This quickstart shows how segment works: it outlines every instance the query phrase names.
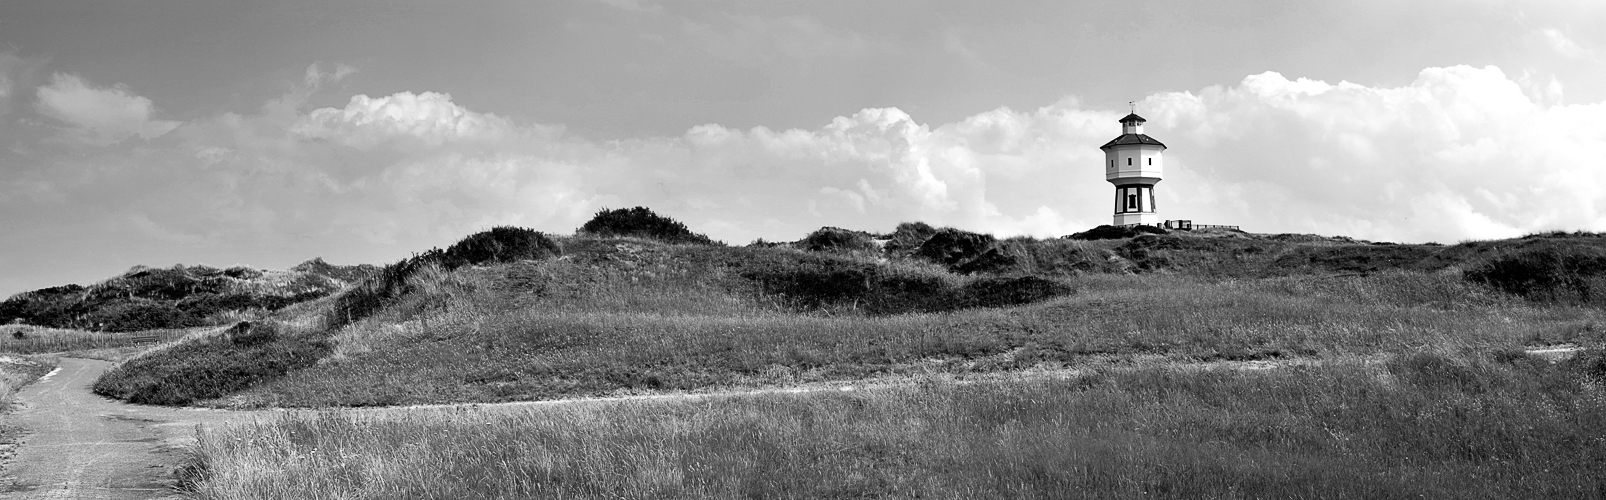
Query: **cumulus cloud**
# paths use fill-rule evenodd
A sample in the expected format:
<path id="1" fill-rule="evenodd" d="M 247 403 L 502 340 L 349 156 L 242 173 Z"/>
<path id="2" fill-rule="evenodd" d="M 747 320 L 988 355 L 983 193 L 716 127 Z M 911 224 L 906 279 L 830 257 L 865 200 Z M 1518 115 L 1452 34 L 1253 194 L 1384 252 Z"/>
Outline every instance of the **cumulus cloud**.
<path id="1" fill-rule="evenodd" d="M 809 129 L 735 128 L 706 123 L 676 136 L 599 141 L 568 134 L 561 126 L 523 123 L 454 102 L 449 94 L 405 92 L 382 96 L 357 95 L 341 106 L 306 110 L 267 105 L 259 114 L 225 114 L 184 124 L 157 142 L 109 146 L 102 154 L 64 159 L 12 182 L 0 209 L 58 213 L 52 205 L 86 199 L 132 238 L 156 238 L 161 242 L 373 262 L 444 244 L 477 229 L 512 223 L 566 234 L 601 207 L 649 206 L 725 241 L 795 239 L 823 225 L 887 231 L 902 221 L 919 221 L 1005 235 L 1057 236 L 1109 222 L 1113 187 L 1103 180 L 1101 144 L 1120 133 L 1116 121 L 1126 110 L 1091 109 L 1070 98 L 1031 110 L 995 109 L 951 123 L 927 124 L 896 108 L 863 109 Z M 1424 69 L 1410 86 L 1381 87 L 1288 78 L 1276 73 L 1254 74 L 1233 85 L 1151 95 L 1138 105 L 1151 135 L 1167 143 L 1167 173 L 1157 192 L 1163 217 L 1242 226 L 1251 231 L 1341 234 L 1370 239 L 1413 241 L 1500 237 L 1546 229 L 1606 229 L 1606 168 L 1606 103 L 1568 106 L 1535 103 L 1497 67 Z M 62 120 L 109 137 L 140 135 L 151 105 L 122 89 L 96 89 L 130 104 L 127 120 Z M 65 76 L 51 88 L 77 89 Z"/>
<path id="2" fill-rule="evenodd" d="M 1232 193 L 1189 199 L 1182 185 L 1172 184 L 1177 201 L 1218 218 L 1251 221 L 1251 228 L 1356 234 L 1374 238 L 1409 240 L 1505 237 L 1542 228 L 1606 228 L 1601 209 L 1606 203 L 1606 176 L 1596 160 L 1606 153 L 1606 105 L 1548 106 L 1534 103 L 1498 68 L 1457 67 L 1424 69 L 1410 86 L 1390 88 L 1289 79 L 1275 73 L 1252 75 L 1235 87 L 1210 87 L 1199 93 L 1171 93 L 1152 96 L 1145 102 L 1156 111 L 1151 118 L 1167 127 L 1171 156 L 1190 182 L 1211 186 L 1207 192 Z M 1236 204 L 1241 208 L 1226 211 L 1217 202 Z"/>
<path id="3" fill-rule="evenodd" d="M 88 144 L 102 146 L 117 143 L 133 136 L 149 139 L 161 136 L 177 127 L 179 122 L 153 119 L 154 107 L 149 99 L 135 94 L 123 85 L 108 87 L 96 87 L 76 75 L 56 73 L 50 83 L 37 89 L 38 112 L 67 124 L 68 137 Z"/>
<path id="4" fill-rule="evenodd" d="M 386 186 L 370 195 L 429 199 L 458 223 L 509 219 L 556 228 L 572 227 L 600 205 L 646 205 L 728 228 L 716 236 L 736 241 L 793 236 L 825 224 L 885 230 L 900 221 L 919 220 L 1007 234 L 1058 235 L 1106 222 L 1111 187 L 1100 178 L 1101 144 L 1118 133 L 1119 110 L 1089 110 L 1072 98 L 1027 112 L 1001 108 L 948 124 L 928 125 L 893 107 L 861 110 L 814 129 L 734 129 L 716 124 L 697 126 L 680 136 L 600 142 L 567 135 L 557 126 L 523 124 L 458 105 L 447 94 L 427 93 L 353 98 L 344 107 L 312 110 L 289 129 L 298 140 L 319 139 L 350 167 L 366 162 L 368 186 Z M 1246 226 L 1249 230 L 1313 232 L 1410 241 L 1497 237 L 1550 228 L 1605 228 L 1606 174 L 1592 162 L 1606 154 L 1606 104 L 1564 106 L 1535 103 L 1497 67 L 1426 68 L 1411 85 L 1391 88 L 1287 78 L 1272 72 L 1249 76 L 1236 85 L 1149 96 L 1139 109 L 1151 119 L 1149 132 L 1170 145 L 1168 178 L 1161 185 L 1163 216 Z"/>

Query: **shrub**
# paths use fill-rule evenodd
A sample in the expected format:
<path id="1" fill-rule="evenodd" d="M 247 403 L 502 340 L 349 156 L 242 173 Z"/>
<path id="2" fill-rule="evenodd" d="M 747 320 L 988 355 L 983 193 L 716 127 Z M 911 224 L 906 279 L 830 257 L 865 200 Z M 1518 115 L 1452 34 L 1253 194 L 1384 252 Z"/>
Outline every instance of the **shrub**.
<path id="1" fill-rule="evenodd" d="M 952 271 L 966 274 L 984 272 L 999 272 L 1017 267 L 1018 262 L 1015 256 L 1000 251 L 997 247 L 995 238 L 989 234 L 973 233 L 952 228 L 944 228 L 937 231 L 920 246 L 915 255 L 926 260 L 946 266 Z"/>
<path id="2" fill-rule="evenodd" d="M 881 265 L 840 257 L 801 254 L 796 258 L 760 258 L 744 263 L 740 276 L 759 283 L 764 293 L 778 297 L 788 306 L 805 310 L 846 308 L 873 314 L 888 314 L 949 309 L 954 301 L 955 277 L 941 271 L 908 266 Z"/>
<path id="3" fill-rule="evenodd" d="M 605 237 L 620 236 L 636 237 L 654 239 L 671 243 L 714 244 L 706 235 L 691 232 L 685 225 L 671 218 L 658 215 L 646 208 L 638 206 L 630 209 L 602 210 L 577 230 L 578 233 Z"/>
<path id="4" fill-rule="evenodd" d="M 491 230 L 470 235 L 444 250 L 435 249 L 386 266 L 365 281 L 338 296 L 325 317 L 325 324 L 335 328 L 362 319 L 391 304 L 410 291 L 409 278 L 427 267 L 436 266 L 448 271 L 463 266 L 552 258 L 562 254 L 562 249 L 557 243 L 542 233 L 528 229 L 512 227 L 496 227 Z"/>
<path id="5" fill-rule="evenodd" d="M 1101 225 L 1089 230 L 1072 234 L 1065 237 L 1069 239 L 1081 240 L 1119 239 L 1130 238 L 1146 234 L 1169 234 L 1166 230 L 1155 226 L 1139 225 L 1120 226 Z"/>
<path id="6" fill-rule="evenodd" d="M 488 231 L 472 234 L 449 247 L 435 259 L 436 263 L 449 270 L 468 265 L 511 262 L 522 260 L 537 260 L 559 256 L 562 252 L 558 244 L 542 233 L 526 228 L 501 226 Z"/>
<path id="7" fill-rule="evenodd" d="M 129 301 L 123 301 L 101 307 L 88 316 L 87 320 L 101 331 L 123 332 L 170 328 L 179 328 L 202 325 L 201 319 L 188 314 L 169 303 L 146 299 L 136 299 Z"/>
<path id="8" fill-rule="evenodd" d="M 885 252 L 891 255 L 897 255 L 904 256 L 911 255 L 919 249 L 929 238 L 937 233 L 936 229 L 929 225 L 921 222 L 907 222 L 899 224 L 884 247 Z"/>
<path id="9" fill-rule="evenodd" d="M 1464 272 L 1463 277 L 1469 281 L 1485 284 L 1532 300 L 1591 303 L 1606 302 L 1606 250 L 1597 247 L 1544 245 L 1501 256 Z"/>
<path id="10" fill-rule="evenodd" d="M 870 234 L 859 231 L 854 231 L 833 227 L 824 227 L 811 233 L 800 242 L 804 249 L 814 251 L 851 252 L 857 251 L 870 252 L 879 252 L 880 248 L 873 240 Z"/>
<path id="11" fill-rule="evenodd" d="M 743 272 L 742 277 L 759 282 L 766 293 L 780 297 L 789 306 L 801 309 L 848 309 L 875 315 L 949 311 L 975 307 L 998 307 L 1024 304 L 1069 293 L 1070 288 L 1056 281 L 1031 276 L 981 278 L 969 281 L 933 268 L 906 264 L 876 264 L 841 258 L 808 258 L 791 261 L 783 261 Z"/>
<path id="12" fill-rule="evenodd" d="M 199 341 L 189 342 L 134 358 L 108 371 L 96 381 L 93 390 L 97 394 L 139 404 L 180 405 L 224 396 L 281 376 L 291 371 L 313 365 L 332 350 L 330 344 L 322 338 L 282 335 L 272 323 L 243 323 L 219 341 Z"/>

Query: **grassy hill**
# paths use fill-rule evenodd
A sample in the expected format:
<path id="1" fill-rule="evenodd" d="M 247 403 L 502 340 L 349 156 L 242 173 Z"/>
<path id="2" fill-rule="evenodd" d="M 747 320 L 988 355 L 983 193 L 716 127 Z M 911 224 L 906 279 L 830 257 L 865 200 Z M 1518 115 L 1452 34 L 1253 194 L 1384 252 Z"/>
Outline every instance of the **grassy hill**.
<path id="1" fill-rule="evenodd" d="M 370 265 L 336 266 L 316 258 L 286 270 L 269 270 L 238 266 L 226 268 L 176 265 L 170 268 L 135 267 L 123 274 L 89 286 L 67 285 L 19 293 L 0 303 L 0 324 L 21 323 L 44 327 L 120 332 L 178 328 L 225 323 L 242 311 L 274 311 L 293 304 L 330 295 L 364 280 L 377 270 Z"/>
<path id="2" fill-rule="evenodd" d="M 828 227 L 794 242 L 731 247 L 693 236 L 679 223 L 623 222 L 607 211 L 597 219 L 640 231 L 583 230 L 573 237 L 502 227 L 391 265 L 352 290 L 302 308 L 300 322 L 259 324 L 136 358 L 103 377 L 98 392 L 139 402 L 241 406 L 346 406 L 499 401 L 766 386 L 931 373 L 967 374 L 1074 367 L 1097 359 L 1151 357 L 1188 361 L 1329 358 L 1386 353 L 1427 345 L 1480 350 L 1512 350 L 1524 345 L 1599 341 L 1606 239 L 1594 234 L 1553 234 L 1449 246 L 1382 244 L 1304 235 L 1255 235 L 1238 232 L 1184 232 L 1103 239 L 1006 239 L 911 223 L 883 235 Z M 650 213 L 624 211 L 624 216 L 658 217 Z"/>
<path id="3" fill-rule="evenodd" d="M 794 241 L 724 246 L 645 209 L 604 212 L 571 237 L 500 227 L 384 267 L 347 291 L 282 309 L 269 318 L 178 342 L 128 360 L 98 380 L 96 392 L 136 402 L 244 407 L 328 407 L 499 401 L 771 387 L 861 387 L 865 390 L 560 405 L 540 408 L 417 410 L 395 419 L 340 412 L 292 413 L 281 419 L 201 432 L 182 481 L 203 498 L 307 497 L 434 497 L 693 498 L 728 497 L 1053 498 L 1072 491 L 1087 497 L 1255 498 L 1590 497 L 1605 489 L 1606 353 L 1606 236 L 1563 232 L 1451 245 L 1402 245 L 1307 235 L 1258 235 L 1232 231 L 1162 232 L 1102 227 L 1058 239 L 1007 238 L 907 222 L 887 234 L 827 227 Z M 1556 363 L 1525 353 L 1525 346 L 1580 345 L 1575 356 Z"/>

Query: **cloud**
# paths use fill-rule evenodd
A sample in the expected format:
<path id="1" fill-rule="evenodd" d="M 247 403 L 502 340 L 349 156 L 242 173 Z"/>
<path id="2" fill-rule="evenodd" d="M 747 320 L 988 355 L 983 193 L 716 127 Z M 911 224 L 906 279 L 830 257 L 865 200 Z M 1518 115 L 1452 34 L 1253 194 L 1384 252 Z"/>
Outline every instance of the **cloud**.
<path id="1" fill-rule="evenodd" d="M 1595 162 L 1606 150 L 1606 105 L 1547 106 L 1534 103 L 1498 67 L 1425 68 L 1410 86 L 1387 88 L 1287 79 L 1273 72 L 1250 76 L 1236 87 L 1211 87 L 1199 93 L 1170 93 L 1151 96 L 1144 104 L 1155 111 L 1150 118 L 1167 128 L 1168 158 L 1178 159 L 1190 182 L 1211 185 L 1209 192 L 1233 193 L 1254 199 L 1237 210 L 1205 209 L 1214 217 L 1251 221 L 1252 228 L 1356 234 L 1365 237 L 1404 240 L 1484 238 L 1512 236 L 1527 231 L 1556 228 L 1606 228 L 1606 174 Z M 1177 200 L 1203 209 L 1219 202 L 1243 202 L 1216 196 Z"/>
<path id="2" fill-rule="evenodd" d="M 560 126 L 523 124 L 458 105 L 445 93 L 356 96 L 345 107 L 311 110 L 292 128 L 295 136 L 350 149 L 335 156 L 365 159 L 372 175 L 399 196 L 433 200 L 444 214 L 514 218 L 526 223 L 570 228 L 599 206 L 552 208 L 575 203 L 649 205 L 693 222 L 755 219 L 716 236 L 728 239 L 785 238 L 825 224 L 879 229 L 912 219 L 1009 234 L 1060 235 L 1104 222 L 1111 189 L 1098 174 L 1102 156 L 1096 146 L 1117 135 L 1119 110 L 1089 110 L 1070 98 L 1029 112 L 1000 108 L 948 124 L 928 125 L 895 108 L 867 108 L 813 129 L 734 129 L 711 123 L 677 136 L 598 142 L 567 135 Z M 1499 237 L 1548 228 L 1606 228 L 1606 175 L 1590 162 L 1606 154 L 1606 104 L 1559 106 L 1535 103 L 1497 67 L 1425 68 L 1409 86 L 1387 88 L 1289 78 L 1270 72 L 1247 77 L 1234 86 L 1149 96 L 1138 109 L 1151 119 L 1149 131 L 1170 145 L 1168 179 L 1160 185 L 1164 215 L 1267 231 L 1313 232 L 1410 241 Z"/>
<path id="3" fill-rule="evenodd" d="M 1550 48 L 1561 55 L 1572 58 L 1578 58 L 1588 56 L 1588 51 L 1568 37 L 1561 31 L 1555 28 L 1546 28 L 1539 31 L 1539 35 Z"/>
<path id="4" fill-rule="evenodd" d="M 303 137 L 332 140 L 361 149 L 373 148 L 383 142 L 401 140 L 413 142 L 426 149 L 467 142 L 510 145 L 524 131 L 507 120 L 491 114 L 475 112 L 456 105 L 448 94 L 429 92 L 418 94 L 403 92 L 384 97 L 372 98 L 366 95 L 353 96 L 344 108 L 322 108 L 313 111 L 295 125 L 293 131 Z"/>
<path id="5" fill-rule="evenodd" d="M 449 94 L 401 92 L 383 96 L 354 95 L 342 106 L 304 110 L 272 105 L 255 114 L 228 113 L 187 122 L 156 142 L 120 145 L 53 159 L 0 187 L 0 208 L 38 227 L 74 227 L 96 219 L 98 231 L 156 247 L 208 248 L 250 262 L 269 252 L 286 260 L 321 255 L 340 262 L 381 262 L 454 240 L 475 230 L 508 223 L 567 234 L 602 207 L 648 206 L 728 242 L 795 239 L 823 225 L 886 231 L 911 220 L 1006 235 L 1058 236 L 1109 222 L 1112 188 L 1102 177 L 1100 145 L 1117 135 L 1123 109 L 1090 109 L 1071 97 L 1033 110 L 994 109 L 948 123 L 926 124 L 896 108 L 871 108 L 845 114 L 817 127 L 781 130 L 704 124 L 675 136 L 599 141 L 569 134 L 561 125 L 523 123 L 455 102 Z M 1257 74 L 1232 85 L 1150 95 L 1139 104 L 1149 134 L 1169 144 L 1166 179 L 1156 189 L 1163 217 L 1213 224 L 1238 224 L 1251 231 L 1340 234 L 1375 240 L 1414 241 L 1501 237 L 1545 229 L 1606 229 L 1606 117 L 1606 104 L 1537 104 L 1497 67 L 1425 68 L 1409 86 L 1379 87 Z M 133 137 L 148 122 L 150 104 L 127 93 L 79 85 L 135 104 L 127 119 L 102 128 Z M 110 136 L 89 119 L 73 125 Z M 0 230 L 25 233 L 31 229 L 0 221 Z"/>
<path id="6" fill-rule="evenodd" d="M 50 83 L 37 89 L 37 110 L 42 114 L 65 123 L 70 127 L 64 130 L 68 138 L 88 144 L 102 146 L 118 143 L 133 136 L 149 139 L 161 136 L 177 127 L 180 122 L 151 119 L 155 110 L 150 99 L 135 94 L 121 84 L 108 88 L 95 87 L 76 75 L 56 73 Z"/>
<path id="7" fill-rule="evenodd" d="M 325 82 L 338 82 L 351 75 L 357 73 L 357 68 L 341 63 L 335 63 L 333 69 L 326 72 L 322 70 L 320 63 L 314 63 L 307 68 L 304 78 L 304 84 L 307 88 L 315 89 Z"/>

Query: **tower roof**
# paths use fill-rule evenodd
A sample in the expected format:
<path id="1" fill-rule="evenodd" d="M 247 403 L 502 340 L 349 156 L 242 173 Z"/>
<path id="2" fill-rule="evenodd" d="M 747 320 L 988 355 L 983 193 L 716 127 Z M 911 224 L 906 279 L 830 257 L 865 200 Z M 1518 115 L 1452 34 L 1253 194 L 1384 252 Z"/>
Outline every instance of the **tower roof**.
<path id="1" fill-rule="evenodd" d="M 1163 148 L 1167 147 L 1163 143 L 1144 134 L 1123 134 L 1100 147 L 1100 149 L 1108 149 L 1115 146 L 1126 145 L 1143 144 L 1156 145 Z"/>
<path id="2" fill-rule="evenodd" d="M 1140 116 L 1135 114 L 1136 113 L 1132 113 L 1120 119 L 1119 122 L 1123 124 L 1130 122 L 1142 123 L 1147 121 Z"/>

